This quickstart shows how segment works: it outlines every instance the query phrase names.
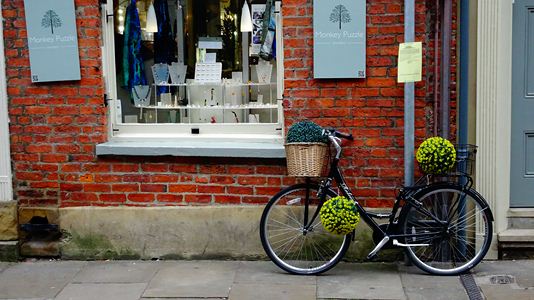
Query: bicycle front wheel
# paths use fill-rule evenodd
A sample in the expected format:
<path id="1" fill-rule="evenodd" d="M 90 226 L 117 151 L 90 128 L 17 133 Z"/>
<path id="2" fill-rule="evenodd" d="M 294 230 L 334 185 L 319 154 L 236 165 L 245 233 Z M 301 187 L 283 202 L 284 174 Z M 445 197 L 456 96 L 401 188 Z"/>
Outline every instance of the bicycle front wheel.
<path id="1" fill-rule="evenodd" d="M 421 204 L 416 206 L 408 206 L 404 218 L 404 224 L 405 244 L 414 245 L 406 248 L 407 254 L 415 265 L 426 272 L 437 275 L 456 275 L 466 272 L 478 264 L 483 258 L 490 247 L 492 236 L 492 215 L 489 207 L 484 199 L 473 190 L 463 190 L 461 186 L 452 185 L 435 185 L 423 190 L 413 197 Z"/>
<path id="2" fill-rule="evenodd" d="M 320 207 L 321 199 L 317 198 L 318 184 L 297 184 L 281 191 L 270 200 L 263 212 L 260 225 L 260 236 L 263 247 L 270 259 L 279 267 L 292 274 L 311 275 L 322 273 L 335 266 L 341 259 L 349 247 L 351 235 L 336 235 L 326 231 L 322 225 L 317 211 Z M 329 191 L 324 200 L 337 196 L 334 192 Z"/>

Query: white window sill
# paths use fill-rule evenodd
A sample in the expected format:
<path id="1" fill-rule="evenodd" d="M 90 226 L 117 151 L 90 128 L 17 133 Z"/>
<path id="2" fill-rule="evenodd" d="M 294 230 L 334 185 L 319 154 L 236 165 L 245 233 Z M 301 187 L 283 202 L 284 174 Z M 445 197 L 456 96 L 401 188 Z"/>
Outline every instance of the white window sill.
<path id="1" fill-rule="evenodd" d="M 232 141 L 196 139 L 177 139 L 155 140 L 133 139 L 113 139 L 112 141 L 96 145 L 96 155 L 115 155 L 138 156 L 164 156 L 215 157 L 231 157 L 254 158 L 285 158 L 285 152 L 283 144 L 277 140 L 268 140 L 250 141 L 244 140 Z"/>

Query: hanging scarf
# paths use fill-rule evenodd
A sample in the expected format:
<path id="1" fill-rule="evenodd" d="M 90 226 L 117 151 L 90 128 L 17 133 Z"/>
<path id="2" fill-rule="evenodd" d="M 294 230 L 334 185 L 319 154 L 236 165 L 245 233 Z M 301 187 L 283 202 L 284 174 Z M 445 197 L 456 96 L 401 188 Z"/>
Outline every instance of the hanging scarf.
<path id="1" fill-rule="evenodd" d="M 158 31 L 154 35 L 154 64 L 160 63 L 171 64 L 175 59 L 175 51 L 176 43 L 174 42 L 171 25 L 168 8 L 168 4 L 167 0 L 155 0 L 154 5 L 158 26 Z M 158 95 L 160 94 L 169 92 L 169 88 L 165 87 L 159 86 L 157 90 Z"/>
<path id="2" fill-rule="evenodd" d="M 265 60 L 270 61 L 273 57 L 273 45 L 274 43 L 276 26 L 274 10 L 275 10 L 274 4 L 274 0 L 267 0 L 266 7 L 264 15 L 262 33 L 262 44 L 260 50 L 259 56 Z"/>
<path id="3" fill-rule="evenodd" d="M 147 85 L 147 81 L 144 68 L 143 58 L 141 52 L 141 29 L 140 22 L 135 0 L 132 0 L 126 10 L 123 53 L 123 69 L 124 77 L 123 84 L 128 87 L 128 91 L 131 93 L 133 87 L 137 85 Z"/>

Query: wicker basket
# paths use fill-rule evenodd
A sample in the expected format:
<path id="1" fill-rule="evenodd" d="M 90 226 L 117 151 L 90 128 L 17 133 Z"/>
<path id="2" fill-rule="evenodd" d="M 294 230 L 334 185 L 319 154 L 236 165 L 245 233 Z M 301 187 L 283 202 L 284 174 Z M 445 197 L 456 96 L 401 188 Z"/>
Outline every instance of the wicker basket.
<path id="1" fill-rule="evenodd" d="M 322 176 L 323 172 L 326 168 L 327 162 L 328 146 L 323 143 L 289 143 L 285 145 L 288 175 L 295 177 L 318 177 Z"/>

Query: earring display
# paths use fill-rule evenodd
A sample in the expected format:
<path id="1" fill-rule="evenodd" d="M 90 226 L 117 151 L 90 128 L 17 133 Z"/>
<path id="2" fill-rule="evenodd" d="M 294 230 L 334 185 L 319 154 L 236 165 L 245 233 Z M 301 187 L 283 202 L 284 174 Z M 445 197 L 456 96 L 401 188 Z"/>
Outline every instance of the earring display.
<path id="1" fill-rule="evenodd" d="M 132 87 L 132 95 L 134 102 L 134 106 L 139 107 L 148 106 L 150 101 L 150 90 L 151 90 L 149 85 L 137 85 Z"/>
<path id="2" fill-rule="evenodd" d="M 154 83 L 159 84 L 167 84 L 169 80 L 169 67 L 168 65 L 163 63 L 158 63 L 160 64 L 154 64 L 152 67 L 152 71 L 154 79 Z"/>
<path id="3" fill-rule="evenodd" d="M 187 67 L 188 66 L 174 62 L 169 67 L 168 65 L 170 77 L 173 84 L 183 84 L 185 81 Z"/>
<path id="4" fill-rule="evenodd" d="M 210 82 L 213 83 L 217 83 L 221 81 L 222 73 L 222 63 L 196 63 L 195 68 L 195 82 L 200 83 L 206 83 Z"/>

